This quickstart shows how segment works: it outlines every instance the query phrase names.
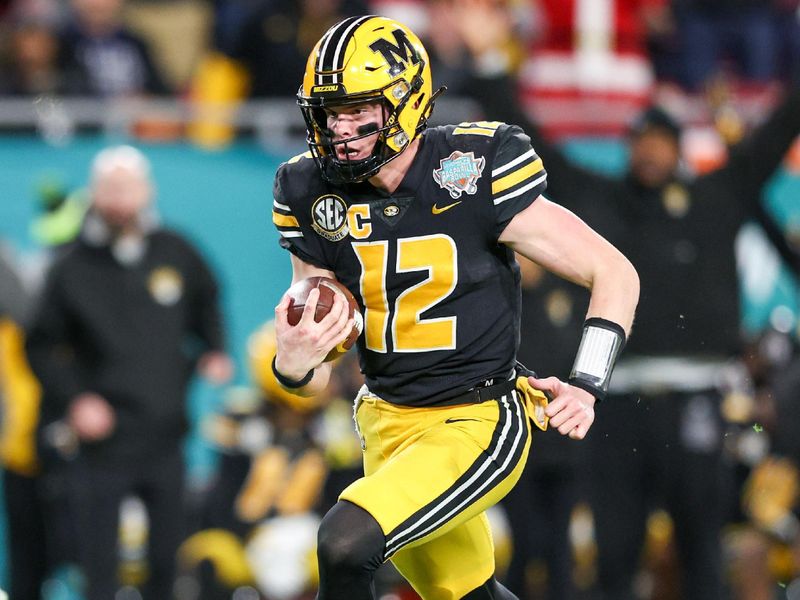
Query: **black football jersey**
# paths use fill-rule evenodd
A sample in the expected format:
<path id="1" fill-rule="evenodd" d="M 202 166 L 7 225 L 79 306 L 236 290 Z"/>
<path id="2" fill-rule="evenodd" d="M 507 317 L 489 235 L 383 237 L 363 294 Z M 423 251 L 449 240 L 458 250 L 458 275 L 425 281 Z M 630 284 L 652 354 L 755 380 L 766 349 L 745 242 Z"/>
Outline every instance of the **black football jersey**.
<path id="1" fill-rule="evenodd" d="M 330 270 L 358 299 L 364 319 L 364 330 L 358 341 L 361 367 L 371 392 L 392 403 L 414 406 L 434 405 L 466 391 L 487 379 L 508 377 L 514 367 L 519 338 L 520 301 L 519 272 L 512 250 L 497 241 L 500 234 L 516 214 L 531 204 L 546 188 L 546 173 L 527 136 L 518 127 L 496 122 L 477 122 L 429 129 L 423 133 L 418 153 L 396 192 L 388 195 L 366 183 L 335 187 L 323 180 L 308 152 L 280 165 L 274 183 L 273 220 L 281 235 L 280 244 L 305 262 Z"/>

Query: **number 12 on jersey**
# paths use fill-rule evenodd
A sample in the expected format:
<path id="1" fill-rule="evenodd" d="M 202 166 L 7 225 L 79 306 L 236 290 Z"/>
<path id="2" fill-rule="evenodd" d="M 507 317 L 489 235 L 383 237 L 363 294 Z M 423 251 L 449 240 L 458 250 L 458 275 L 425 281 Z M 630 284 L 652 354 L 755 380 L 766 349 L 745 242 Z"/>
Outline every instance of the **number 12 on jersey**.
<path id="1" fill-rule="evenodd" d="M 422 352 L 454 349 L 456 345 L 456 316 L 422 319 L 421 314 L 447 298 L 455 289 L 458 278 L 456 244 L 452 238 L 442 233 L 424 236 L 401 238 L 396 241 L 396 264 L 390 274 L 388 267 L 389 241 L 365 242 L 353 242 L 352 246 L 361 266 L 360 291 L 365 307 L 365 339 L 367 350 L 383 353 L 387 352 L 387 332 L 391 329 L 392 345 L 394 352 Z M 402 291 L 390 310 L 387 295 L 387 281 L 397 273 L 408 273 L 426 270 L 428 276 L 422 281 Z"/>

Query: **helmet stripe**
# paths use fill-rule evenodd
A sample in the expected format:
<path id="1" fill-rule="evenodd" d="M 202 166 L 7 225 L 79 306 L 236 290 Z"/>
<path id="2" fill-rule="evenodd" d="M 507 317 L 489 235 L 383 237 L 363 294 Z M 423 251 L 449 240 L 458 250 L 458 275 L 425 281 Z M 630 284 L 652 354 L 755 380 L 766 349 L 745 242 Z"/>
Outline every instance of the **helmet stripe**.
<path id="1" fill-rule="evenodd" d="M 332 63 L 334 70 L 338 71 L 342 69 L 343 67 L 344 56 L 342 52 L 351 38 L 353 30 L 367 20 L 374 18 L 371 16 L 364 16 L 351 24 L 344 32 L 337 45 L 333 56 Z M 340 83 L 341 74 L 336 72 L 333 76 L 333 83 Z"/>
<path id="2" fill-rule="evenodd" d="M 328 75 L 322 75 L 321 72 L 333 71 L 333 53 L 331 50 L 331 46 L 335 47 L 344 32 L 351 23 L 359 19 L 359 17 L 350 17 L 333 26 L 325 35 L 325 41 L 321 44 L 319 53 L 317 57 L 316 68 L 318 80 L 317 84 L 332 83 L 333 76 Z M 329 77 L 332 81 L 325 82 L 323 77 Z"/>

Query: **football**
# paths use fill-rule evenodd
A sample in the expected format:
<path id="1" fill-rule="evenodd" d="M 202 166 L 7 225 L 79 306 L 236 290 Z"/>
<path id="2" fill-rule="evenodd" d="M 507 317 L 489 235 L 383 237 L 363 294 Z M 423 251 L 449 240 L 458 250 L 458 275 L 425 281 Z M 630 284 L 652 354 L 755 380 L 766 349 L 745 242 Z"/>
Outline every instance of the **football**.
<path id="1" fill-rule="evenodd" d="M 337 281 L 326 277 L 315 276 L 301 280 L 292 285 L 287 292 L 290 298 L 287 319 L 290 325 L 295 326 L 300 320 L 304 311 L 307 298 L 312 289 L 318 288 L 320 292 L 314 317 L 316 322 L 321 321 L 330 311 L 333 305 L 335 294 L 340 294 L 347 300 L 349 307 L 349 316 L 354 318 L 355 324 L 347 338 L 326 356 L 325 361 L 334 360 L 351 348 L 363 330 L 363 321 L 357 301 L 351 292 L 343 285 Z"/>

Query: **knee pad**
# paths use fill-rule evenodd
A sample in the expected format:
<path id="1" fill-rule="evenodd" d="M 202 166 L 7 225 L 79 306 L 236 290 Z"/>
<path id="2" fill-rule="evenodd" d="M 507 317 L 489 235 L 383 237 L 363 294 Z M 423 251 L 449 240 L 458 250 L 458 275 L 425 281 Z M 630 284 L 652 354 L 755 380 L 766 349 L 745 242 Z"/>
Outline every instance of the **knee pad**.
<path id="1" fill-rule="evenodd" d="M 374 571 L 382 564 L 385 545 L 385 536 L 378 523 L 367 511 L 347 501 L 339 501 L 324 517 L 319 527 L 317 552 L 321 569 L 330 568 L 340 571 Z"/>

